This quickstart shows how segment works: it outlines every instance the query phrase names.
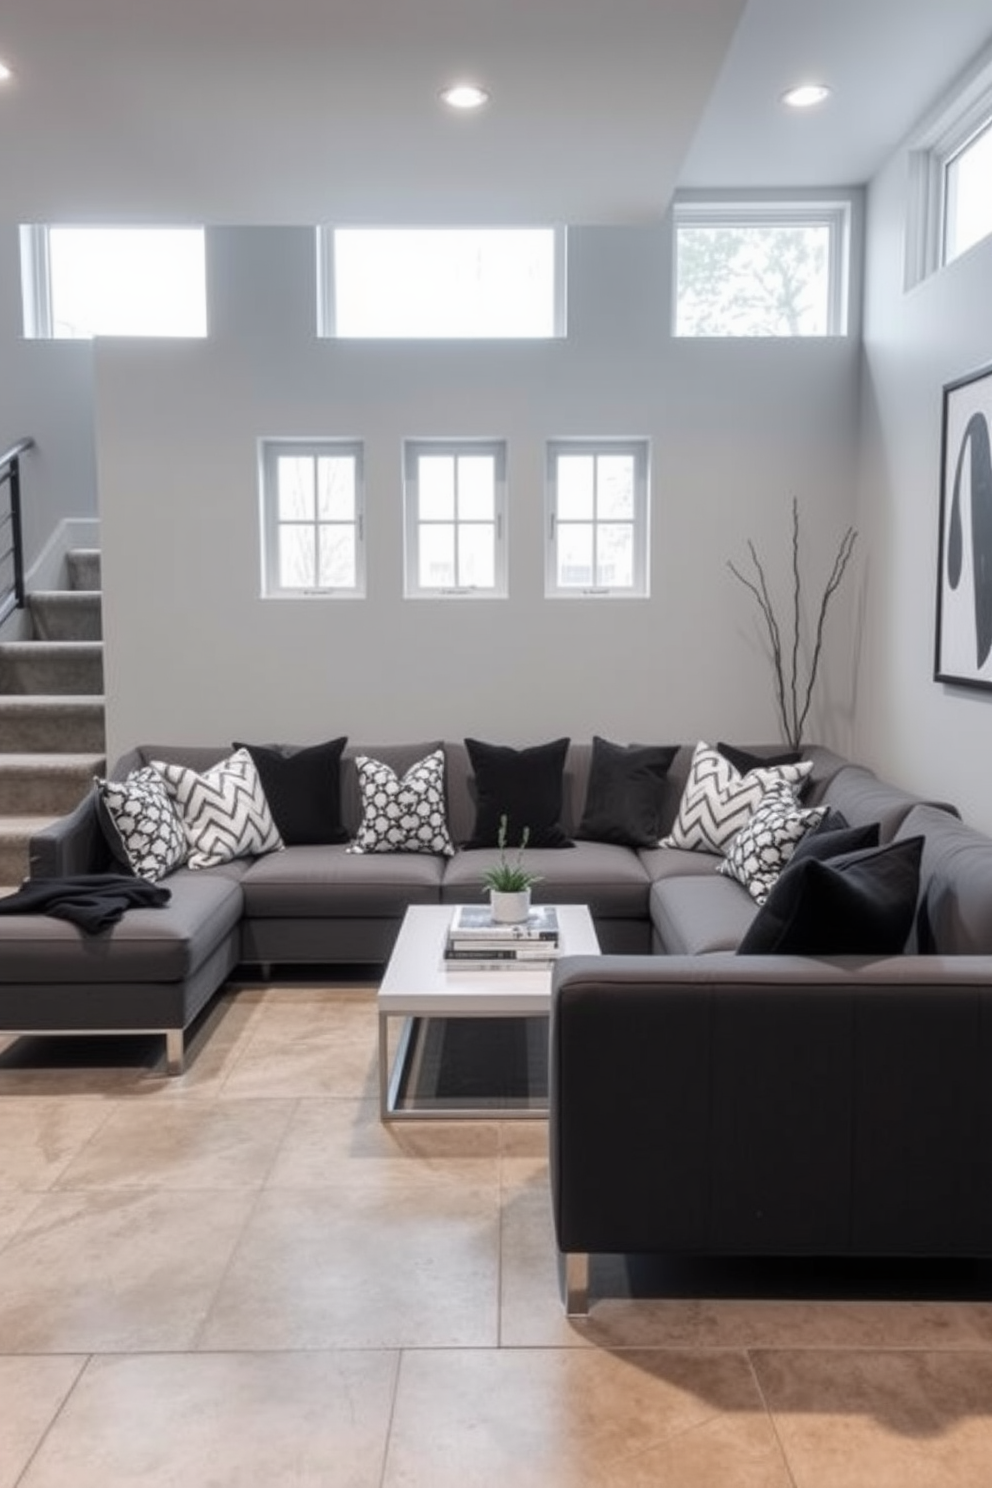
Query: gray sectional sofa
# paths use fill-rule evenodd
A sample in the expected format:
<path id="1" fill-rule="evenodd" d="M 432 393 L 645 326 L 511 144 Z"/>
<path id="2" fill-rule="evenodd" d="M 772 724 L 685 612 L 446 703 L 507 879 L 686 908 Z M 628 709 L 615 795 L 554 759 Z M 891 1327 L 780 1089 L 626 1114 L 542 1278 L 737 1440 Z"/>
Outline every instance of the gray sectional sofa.
<path id="1" fill-rule="evenodd" d="M 184 1032 L 236 967 L 266 970 L 276 965 L 383 965 L 390 952 L 407 904 L 481 900 L 481 873 L 494 857 L 488 849 L 458 850 L 452 858 L 416 853 L 350 854 L 344 845 L 304 845 L 199 871 L 182 867 L 163 880 L 171 891 L 166 907 L 130 909 L 114 927 L 94 937 L 62 919 L 22 914 L 0 917 L 0 1032 L 162 1032 L 170 1071 L 182 1069 Z M 714 873 L 702 854 L 583 841 L 568 849 L 527 849 L 531 866 L 542 875 L 535 898 L 590 905 L 603 951 L 602 974 L 634 968 L 629 958 L 676 952 L 672 964 L 732 945 L 754 910 L 744 889 Z M 95 790 L 73 813 L 35 836 L 31 848 L 31 879 L 106 872 L 114 866 L 98 817 Z M 811 801 L 832 796 L 896 830 L 914 800 L 826 749 L 812 748 Z M 355 758 L 368 753 L 401 773 L 440 744 L 426 741 L 406 745 L 349 745 L 341 764 L 342 822 L 353 833 L 362 815 Z M 476 813 L 473 772 L 464 742 L 444 742 L 448 825 L 456 844 L 470 838 Z M 118 779 L 155 759 L 204 770 L 229 754 L 231 747 L 145 745 L 122 757 L 111 774 Z M 576 832 L 586 798 L 592 745 L 573 741 L 566 756 L 561 821 L 567 835 Z M 692 745 L 680 746 L 662 786 L 662 824 L 674 819 L 692 755 Z M 752 981 L 777 984 L 790 974 L 773 962 L 747 969 Z"/>

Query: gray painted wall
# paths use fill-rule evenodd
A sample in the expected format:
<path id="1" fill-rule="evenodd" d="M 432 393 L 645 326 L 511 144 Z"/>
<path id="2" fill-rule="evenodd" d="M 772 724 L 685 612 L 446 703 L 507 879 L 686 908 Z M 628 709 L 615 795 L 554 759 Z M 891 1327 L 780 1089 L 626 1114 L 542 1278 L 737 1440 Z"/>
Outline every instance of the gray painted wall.
<path id="1" fill-rule="evenodd" d="M 33 437 L 37 447 L 23 458 L 22 471 L 23 526 L 26 568 L 31 569 L 63 518 L 94 518 L 97 514 L 93 411 L 93 345 L 89 342 L 24 340 L 23 336 L 18 225 L 0 223 L 0 450 L 23 436 Z"/>
<path id="2" fill-rule="evenodd" d="M 112 757 L 137 740 L 224 741 L 237 735 L 307 741 L 342 732 L 366 741 L 465 734 L 525 744 L 563 733 L 668 740 L 721 735 L 751 741 L 779 736 L 769 667 L 753 604 L 724 567 L 753 537 L 787 603 L 788 521 L 793 493 L 801 499 L 811 596 L 854 509 L 859 360 L 858 339 L 814 342 L 676 342 L 668 335 L 671 267 L 668 222 L 642 227 L 572 229 L 569 236 L 569 337 L 556 343 L 334 343 L 315 339 L 313 234 L 310 228 L 209 229 L 210 338 L 206 341 L 25 342 L 22 338 L 17 227 L 0 226 L 0 390 L 5 434 L 33 433 L 39 445 L 27 472 L 29 564 L 65 516 L 100 516 L 103 544 L 109 751 Z M 366 445 L 369 581 L 366 601 L 263 601 L 259 595 L 257 442 L 260 435 L 359 436 Z M 643 601 L 546 601 L 543 597 L 543 457 L 546 438 L 582 434 L 648 435 L 652 442 L 652 597 Z M 503 436 L 509 447 L 510 598 L 502 602 L 403 601 L 400 443 L 405 435 Z M 842 603 L 831 618 L 823 683 L 807 735 L 848 747 L 853 703 L 850 610 Z"/>
<path id="3" fill-rule="evenodd" d="M 988 788 L 989 760 L 992 756 L 992 694 L 933 682 L 943 385 L 992 361 L 992 240 L 988 240 L 907 292 L 902 288 L 908 177 L 906 148 L 900 150 L 870 186 L 867 220 L 865 351 L 864 470 L 859 522 L 865 531 L 869 579 L 865 592 L 864 662 L 860 677 L 856 737 L 858 754 L 910 788 L 954 802 L 971 823 L 992 832 L 992 796 Z"/>
<path id="4" fill-rule="evenodd" d="M 225 741 L 238 737 L 308 742 L 343 732 L 366 742 L 472 734 L 513 744 L 562 735 L 675 740 L 719 735 L 754 740 L 778 737 L 769 669 L 751 601 L 724 568 L 751 537 L 785 584 L 791 496 L 801 498 L 811 572 L 824 576 L 835 541 L 854 513 L 859 350 L 857 341 L 676 343 L 667 334 L 671 264 L 667 223 L 646 227 L 577 229 L 569 233 L 569 339 L 552 343 L 336 343 L 314 339 L 313 236 L 311 229 L 236 228 L 210 231 L 211 335 L 205 343 L 101 341 L 95 351 L 95 424 L 104 564 L 109 751 L 113 756 L 135 741 Z M 586 434 L 646 435 L 652 439 L 652 598 L 644 601 L 548 601 L 543 598 L 543 450 L 547 437 Z M 365 601 L 260 599 L 257 444 L 260 435 L 360 437 L 366 445 L 368 596 Z M 401 442 L 404 436 L 500 436 L 508 440 L 510 597 L 503 601 L 405 601 L 402 596 Z M 808 732 L 845 748 L 850 736 L 851 634 L 843 604 L 833 617 L 820 714 Z"/>

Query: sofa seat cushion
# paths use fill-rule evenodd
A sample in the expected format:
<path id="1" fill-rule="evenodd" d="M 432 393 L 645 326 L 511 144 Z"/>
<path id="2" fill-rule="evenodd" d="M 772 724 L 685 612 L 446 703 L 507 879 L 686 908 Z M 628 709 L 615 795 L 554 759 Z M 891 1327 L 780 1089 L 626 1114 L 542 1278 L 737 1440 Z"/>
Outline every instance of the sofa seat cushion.
<path id="1" fill-rule="evenodd" d="M 663 878 L 680 878 L 694 876 L 710 876 L 717 872 L 724 859 L 722 855 L 689 849 L 657 848 L 640 850 L 639 857 L 652 883 Z"/>
<path id="2" fill-rule="evenodd" d="M 245 914 L 250 918 L 296 918 L 401 917 L 407 905 L 439 902 L 444 859 L 420 853 L 352 854 L 343 845 L 295 846 L 254 861 L 244 875 Z"/>
<path id="3" fill-rule="evenodd" d="M 6 983 L 56 983 L 77 984 L 166 982 L 183 980 L 197 970 L 228 935 L 236 934 L 243 909 L 243 896 L 238 878 L 232 874 L 181 868 L 162 882 L 170 892 L 170 902 L 159 908 L 128 909 L 117 923 L 97 935 L 88 935 L 70 922 L 43 915 L 13 915 L 0 922 L 0 989 Z"/>
<path id="4" fill-rule="evenodd" d="M 611 844 L 580 841 L 568 852 L 551 849 L 526 849 L 525 867 L 540 877 L 532 892 L 535 902 L 586 903 L 595 918 L 647 918 L 649 877 L 635 850 Z M 491 849 L 463 849 L 445 864 L 442 897 L 445 902 L 468 902 L 484 899 L 488 893 L 482 882 L 482 873 L 497 861 L 497 853 Z"/>
<path id="5" fill-rule="evenodd" d="M 661 880 L 653 884 L 650 895 L 650 911 L 653 928 L 665 952 L 674 955 L 693 955 L 735 950 L 758 912 L 758 907 L 743 887 L 735 881 L 719 874 L 715 870 L 708 876 L 695 875 Z"/>

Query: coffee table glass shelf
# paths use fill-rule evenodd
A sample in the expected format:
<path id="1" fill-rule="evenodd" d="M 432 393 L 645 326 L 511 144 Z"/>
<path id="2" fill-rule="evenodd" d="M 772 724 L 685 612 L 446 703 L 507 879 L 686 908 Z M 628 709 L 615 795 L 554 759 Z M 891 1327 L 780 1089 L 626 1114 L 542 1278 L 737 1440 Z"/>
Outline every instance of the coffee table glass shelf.
<path id="1" fill-rule="evenodd" d="M 461 967 L 444 959 L 454 905 L 409 906 L 377 995 L 380 1116 L 384 1121 L 397 1119 L 538 1117 L 547 1114 L 547 1035 L 552 965 L 513 964 L 489 970 Z M 558 905 L 559 955 L 596 955 L 600 951 L 590 912 L 585 905 Z M 395 1019 L 403 1022 L 393 1051 L 391 1030 Z M 541 1078 L 528 1082 L 528 1067 Z"/>

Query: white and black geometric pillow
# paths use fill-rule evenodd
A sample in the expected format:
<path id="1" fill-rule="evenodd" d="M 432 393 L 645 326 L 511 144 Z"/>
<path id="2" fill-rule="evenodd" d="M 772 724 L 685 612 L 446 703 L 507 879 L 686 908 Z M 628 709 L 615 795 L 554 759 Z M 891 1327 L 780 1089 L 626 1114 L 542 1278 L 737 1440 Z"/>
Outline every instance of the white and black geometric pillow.
<path id="1" fill-rule="evenodd" d="M 753 769 L 742 775 L 722 754 L 700 741 L 696 747 L 676 819 L 670 834 L 658 845 L 721 853 L 742 828 L 769 787 L 779 782 L 797 787 L 812 771 L 812 761 Z"/>
<path id="2" fill-rule="evenodd" d="M 155 769 L 147 766 L 131 772 L 122 782 L 95 777 L 98 814 L 103 832 L 115 858 L 128 866 L 135 875 L 150 882 L 157 882 L 186 861 L 187 845 L 182 822 L 163 780 Z"/>
<path id="3" fill-rule="evenodd" d="M 454 849 L 447 827 L 444 788 L 444 753 L 437 750 L 414 764 L 400 779 L 389 765 L 366 756 L 357 756 L 356 762 L 363 812 L 362 820 L 354 840 L 347 850 L 354 853 L 407 852 L 453 855 Z"/>
<path id="4" fill-rule="evenodd" d="M 183 766 L 153 760 L 152 764 L 162 777 L 181 817 L 188 848 L 187 866 L 198 869 L 212 866 L 244 856 L 256 856 L 282 849 L 283 843 L 275 824 L 254 762 L 246 749 L 239 749 L 229 757 L 202 773 Z"/>
<path id="5" fill-rule="evenodd" d="M 827 807 L 801 808 L 791 787 L 785 784 L 778 784 L 767 791 L 746 824 L 729 844 L 718 871 L 743 883 L 756 903 L 762 904 L 803 837 L 822 822 L 828 811 Z"/>

